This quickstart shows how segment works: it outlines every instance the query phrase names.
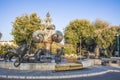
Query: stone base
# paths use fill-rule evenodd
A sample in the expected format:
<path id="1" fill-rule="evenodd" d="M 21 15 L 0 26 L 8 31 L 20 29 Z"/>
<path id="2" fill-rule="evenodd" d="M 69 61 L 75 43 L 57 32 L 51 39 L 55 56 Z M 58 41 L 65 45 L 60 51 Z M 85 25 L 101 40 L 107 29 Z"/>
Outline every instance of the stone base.
<path id="1" fill-rule="evenodd" d="M 46 71 L 51 71 L 55 70 L 55 65 L 57 64 L 53 63 L 20 63 L 22 64 L 18 67 L 15 67 L 13 64 L 13 62 L 0 62 L 0 68 L 10 69 L 21 70 L 33 70 Z"/>
<path id="2" fill-rule="evenodd" d="M 77 60 L 77 63 L 79 63 L 83 64 L 83 68 L 87 68 L 95 65 L 101 65 L 101 60 L 99 59 L 86 59 L 84 60 Z"/>
<path id="3" fill-rule="evenodd" d="M 101 65 L 102 61 L 99 59 L 94 59 L 94 65 Z"/>
<path id="4" fill-rule="evenodd" d="M 55 71 L 59 71 L 70 70 L 74 70 L 83 69 L 83 65 L 82 64 L 72 63 L 67 63 L 65 64 L 59 64 L 55 65 Z"/>
<path id="5" fill-rule="evenodd" d="M 31 70 L 44 71 L 60 71 L 69 70 L 73 70 L 82 69 L 83 68 L 83 64 L 77 63 L 62 63 L 58 64 L 54 63 L 21 63 L 21 65 L 17 67 L 14 67 L 13 62 L 0 62 L 0 68 L 8 69 L 21 70 Z"/>

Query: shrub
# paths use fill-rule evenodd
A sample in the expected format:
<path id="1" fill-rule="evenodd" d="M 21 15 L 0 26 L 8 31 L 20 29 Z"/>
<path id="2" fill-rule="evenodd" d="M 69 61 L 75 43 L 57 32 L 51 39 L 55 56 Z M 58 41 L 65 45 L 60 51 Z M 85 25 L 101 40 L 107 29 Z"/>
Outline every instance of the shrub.
<path id="1" fill-rule="evenodd" d="M 71 44 L 65 44 L 64 47 L 65 54 L 75 54 L 76 52 L 76 51 L 75 47 Z"/>

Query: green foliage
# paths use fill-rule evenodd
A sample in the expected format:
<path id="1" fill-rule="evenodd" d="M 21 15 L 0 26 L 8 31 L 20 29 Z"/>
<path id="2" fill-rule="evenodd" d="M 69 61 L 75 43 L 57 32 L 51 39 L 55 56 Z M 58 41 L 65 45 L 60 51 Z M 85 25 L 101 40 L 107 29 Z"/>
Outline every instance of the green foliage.
<path id="1" fill-rule="evenodd" d="M 76 52 L 76 51 L 75 47 L 71 44 L 65 44 L 64 46 L 64 50 L 65 54 L 75 54 Z"/>
<path id="2" fill-rule="evenodd" d="M 61 49 L 62 45 L 63 44 L 59 43 L 53 42 L 51 46 L 51 50 L 52 54 L 56 54 L 57 53 L 57 49 Z"/>
<path id="3" fill-rule="evenodd" d="M 99 20 L 100 21 L 96 21 L 95 25 L 96 29 L 94 32 L 95 32 L 94 39 L 98 46 L 104 49 L 107 49 L 113 42 L 113 41 L 115 38 L 116 32 L 117 34 L 116 27 L 110 27 L 109 24 Z"/>
<path id="4" fill-rule="evenodd" d="M 82 20 L 76 19 L 78 20 L 75 20 L 69 23 L 69 25 L 65 28 L 64 33 L 65 37 L 64 35 L 65 39 L 65 43 L 67 43 L 71 44 L 76 45 L 76 43 L 80 42 L 81 39 L 81 41 L 89 37 L 92 37 L 93 35 L 94 28 L 92 24 L 90 24 L 90 22 L 86 20 Z"/>
<path id="5" fill-rule="evenodd" d="M 0 54 L 6 54 L 8 50 L 15 49 L 17 47 L 13 45 L 3 44 L 5 45 L 0 45 Z"/>
<path id="6" fill-rule="evenodd" d="M 116 26 L 110 26 L 109 23 L 105 22 L 101 20 L 97 20 L 94 26 L 95 26 L 96 30 L 94 31 L 95 33 L 94 38 L 95 42 L 99 47 L 100 48 L 105 50 L 106 52 L 102 54 L 106 56 L 104 57 L 109 57 L 113 54 L 111 52 L 112 50 L 107 49 L 112 45 L 113 45 L 115 40 L 115 36 L 118 31 L 117 32 L 118 27 Z M 115 49 L 113 48 L 112 48 L 113 50 Z"/>
<path id="7" fill-rule="evenodd" d="M 109 24 L 108 22 L 100 20 L 101 19 L 97 19 L 94 24 L 96 28 L 97 29 L 101 29 L 108 28 Z"/>
<path id="8" fill-rule="evenodd" d="M 118 33 L 115 33 L 120 35 L 120 25 L 118 26 L 113 26 L 116 30 L 117 32 Z"/>
<path id="9" fill-rule="evenodd" d="M 95 43 L 94 39 L 90 37 L 89 37 L 87 38 L 86 38 L 85 42 L 87 45 L 88 46 L 94 45 Z"/>
<path id="10" fill-rule="evenodd" d="M 101 20 L 97 19 L 94 24 L 89 22 L 90 21 L 85 20 L 81 20 L 77 19 L 78 20 L 75 20 L 69 23 L 69 24 L 65 29 L 64 31 L 65 43 L 70 43 L 68 44 L 76 45 L 76 43 L 81 42 L 83 43 L 84 41 L 87 46 L 86 48 L 90 48 L 88 47 L 92 45 L 93 46 L 94 46 L 98 45 L 99 47 L 99 48 L 107 50 L 111 45 L 113 45 L 114 42 L 113 42 L 115 39 L 116 34 L 120 34 L 120 27 L 118 26 L 110 26 L 109 23 L 106 22 Z M 111 54 L 107 52 L 108 53 L 104 55 L 111 55 Z M 70 49 L 65 50 L 69 53 L 69 51 Z"/>
<path id="11" fill-rule="evenodd" d="M 39 29 L 40 29 L 41 23 L 41 19 L 36 15 L 38 14 L 34 13 L 30 15 L 30 16 L 26 14 L 21 16 L 22 17 L 16 17 L 16 19 L 13 23 L 13 29 L 11 33 L 13 35 L 14 39 L 14 40 L 16 43 L 16 44 L 20 45 L 24 43 L 29 42 L 30 43 L 32 39 L 31 38 L 33 32 Z"/>
<path id="12" fill-rule="evenodd" d="M 57 53 L 56 51 L 57 49 L 61 49 L 62 45 L 63 44 L 59 43 L 53 42 L 51 45 L 51 54 L 53 54 L 53 55 Z M 45 48 L 44 43 L 34 43 L 35 46 L 33 52 L 35 52 L 40 48 L 44 49 Z M 32 45 L 32 47 L 33 47 L 33 46 Z"/>

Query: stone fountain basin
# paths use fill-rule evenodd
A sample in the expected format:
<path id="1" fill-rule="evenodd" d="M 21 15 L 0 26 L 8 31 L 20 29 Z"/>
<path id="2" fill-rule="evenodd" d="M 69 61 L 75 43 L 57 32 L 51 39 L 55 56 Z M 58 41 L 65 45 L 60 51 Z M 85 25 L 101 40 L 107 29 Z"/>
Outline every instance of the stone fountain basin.
<path id="1" fill-rule="evenodd" d="M 65 63 L 67 62 L 63 63 L 65 62 L 57 64 L 53 62 L 54 63 L 21 63 L 21 65 L 17 67 L 16 68 L 13 64 L 13 62 L 7 62 L 1 61 L 0 64 L 0 68 L 10 69 L 21 70 L 30 70 L 45 71 L 57 71 L 72 70 L 76 70 L 86 68 L 88 68 L 97 64 L 99 64 L 97 63 L 102 61 L 91 59 L 93 60 L 89 59 L 86 59 L 88 60 L 78 60 L 77 62 L 73 63 Z"/>
<path id="2" fill-rule="evenodd" d="M 16 68 L 13 64 L 13 62 L 0 62 L 1 66 L 0 64 L 0 68 L 8 69 L 21 70 L 35 70 L 39 71 L 37 70 L 42 71 L 58 71 L 69 70 L 82 69 L 83 67 L 83 65 L 79 63 L 80 64 L 76 63 L 62 63 L 58 64 L 54 63 L 21 63 L 21 65 L 17 67 Z"/>

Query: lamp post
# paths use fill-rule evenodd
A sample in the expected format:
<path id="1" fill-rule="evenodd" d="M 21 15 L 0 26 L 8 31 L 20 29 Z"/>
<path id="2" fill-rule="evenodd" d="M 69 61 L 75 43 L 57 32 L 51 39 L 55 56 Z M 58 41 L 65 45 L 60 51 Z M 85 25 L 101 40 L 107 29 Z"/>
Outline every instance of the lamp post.
<path id="1" fill-rule="evenodd" d="M 0 34 L 0 40 L 2 36 L 2 35 L 1 31 Z"/>
<path id="2" fill-rule="evenodd" d="M 119 37 L 120 35 L 117 34 L 116 37 L 116 45 L 117 43 L 116 47 L 117 45 L 117 50 L 119 54 L 120 57 L 120 38 Z"/>

